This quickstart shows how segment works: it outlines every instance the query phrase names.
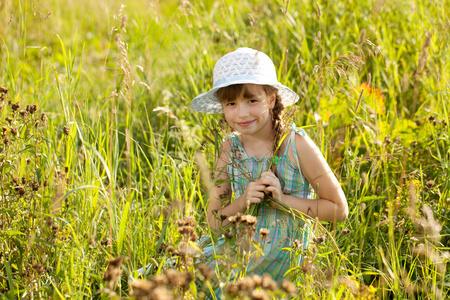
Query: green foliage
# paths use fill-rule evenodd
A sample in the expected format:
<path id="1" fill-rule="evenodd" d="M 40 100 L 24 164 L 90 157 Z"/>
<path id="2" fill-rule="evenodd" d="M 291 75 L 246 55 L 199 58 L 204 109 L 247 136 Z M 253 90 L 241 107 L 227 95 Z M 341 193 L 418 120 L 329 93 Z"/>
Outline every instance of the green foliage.
<path id="1" fill-rule="evenodd" d="M 279 80 L 301 95 L 294 119 L 316 141 L 341 182 L 350 205 L 350 217 L 344 223 L 315 225 L 316 239 L 304 255 L 304 264 L 290 269 L 298 298 L 369 299 L 374 297 L 400 299 L 443 299 L 449 296 L 450 187 L 449 96 L 449 1 L 320 1 L 315 3 L 302 0 L 288 1 L 128 1 L 124 7 L 120 1 L 74 1 L 0 0 L 0 94 L 1 98 L 0 185 L 0 295 L 9 298 L 82 298 L 129 297 L 160 289 L 159 295 L 199 298 L 220 283 L 228 288 L 228 296 L 288 298 L 293 288 L 286 283 L 272 292 L 270 283 L 256 285 L 258 278 L 235 281 L 219 269 L 215 278 L 195 261 L 196 238 L 187 239 L 176 222 L 188 216 L 195 220 L 194 232 L 200 236 L 210 235 L 205 217 L 208 195 L 208 174 L 199 177 L 197 150 L 202 149 L 211 168 L 218 153 L 220 117 L 194 113 L 189 108 L 190 99 L 211 87 L 213 65 L 220 56 L 243 45 L 265 51 L 278 67 Z M 154 266 L 152 279 L 129 286 L 126 278 L 135 270 L 151 262 Z M 177 253 L 178 272 L 166 270 Z M 206 284 L 196 287 L 194 277 Z"/>

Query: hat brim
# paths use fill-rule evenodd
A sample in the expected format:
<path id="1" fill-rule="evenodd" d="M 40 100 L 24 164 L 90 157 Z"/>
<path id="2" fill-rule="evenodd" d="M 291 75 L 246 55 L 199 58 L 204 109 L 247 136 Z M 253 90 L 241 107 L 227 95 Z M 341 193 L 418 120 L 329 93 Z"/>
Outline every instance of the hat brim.
<path id="1" fill-rule="evenodd" d="M 285 86 L 280 83 L 266 83 L 259 80 L 254 82 L 250 80 L 246 80 L 238 81 L 240 80 L 214 87 L 208 91 L 197 96 L 191 101 L 190 105 L 193 110 L 198 112 L 215 114 L 219 113 L 223 113 L 222 105 L 216 95 L 217 90 L 224 87 L 237 84 L 248 84 L 269 85 L 277 89 L 280 97 L 284 106 L 284 107 L 289 106 L 297 102 L 300 96 L 289 88 Z"/>

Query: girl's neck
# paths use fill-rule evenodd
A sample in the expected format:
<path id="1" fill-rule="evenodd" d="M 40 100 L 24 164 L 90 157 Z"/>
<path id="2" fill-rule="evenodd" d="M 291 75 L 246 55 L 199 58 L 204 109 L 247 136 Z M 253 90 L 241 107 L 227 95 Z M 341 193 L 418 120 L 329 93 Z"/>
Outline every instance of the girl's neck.
<path id="1" fill-rule="evenodd" d="M 246 135 L 239 135 L 242 146 L 249 157 L 254 157 L 258 159 L 265 157 L 270 157 L 272 153 L 271 153 L 273 148 L 274 138 L 273 134 L 265 137 L 261 137 Z"/>

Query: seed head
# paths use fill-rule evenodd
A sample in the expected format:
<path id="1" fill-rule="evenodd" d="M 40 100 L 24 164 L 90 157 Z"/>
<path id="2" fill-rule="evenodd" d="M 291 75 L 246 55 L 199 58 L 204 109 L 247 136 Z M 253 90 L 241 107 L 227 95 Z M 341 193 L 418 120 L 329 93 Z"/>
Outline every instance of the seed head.
<path id="1" fill-rule="evenodd" d="M 32 184 L 32 187 L 33 191 L 38 191 L 40 187 L 39 183 L 36 181 L 35 180 Z"/>
<path id="2" fill-rule="evenodd" d="M 112 244 L 112 239 L 108 237 L 108 238 L 105 239 L 105 244 L 106 246 L 110 246 L 111 248 Z"/>
<path id="3" fill-rule="evenodd" d="M 181 273 L 174 269 L 168 269 L 164 271 L 164 273 L 168 281 L 168 284 L 173 287 L 179 287 L 183 289 L 185 289 L 189 287 L 189 283 L 193 280 L 193 277 L 191 272 L 187 272 Z"/>
<path id="4" fill-rule="evenodd" d="M 201 274 L 204 278 L 204 280 L 209 280 L 213 277 L 214 273 L 213 269 L 210 268 L 205 265 L 201 264 L 203 265 L 199 265 L 198 268 L 200 270 Z"/>
<path id="5" fill-rule="evenodd" d="M 63 129 L 64 134 L 68 136 L 70 132 L 70 130 L 68 126 L 64 126 Z"/>
<path id="6" fill-rule="evenodd" d="M 47 124 L 48 119 L 45 113 L 42 113 L 41 116 L 41 120 L 43 124 L 43 126 L 46 126 Z"/>
<path id="7" fill-rule="evenodd" d="M 15 190 L 19 195 L 19 196 L 23 196 L 25 193 L 25 189 L 21 186 L 17 186 L 14 188 Z"/>
<path id="8" fill-rule="evenodd" d="M 426 183 L 428 188 L 432 188 L 435 184 L 435 181 L 433 180 L 428 180 Z"/>
<path id="9" fill-rule="evenodd" d="M 3 141 L 5 145 L 9 144 L 10 142 L 10 138 L 9 140 L 8 136 L 4 135 Z"/>
<path id="10" fill-rule="evenodd" d="M 27 105 L 26 110 L 30 115 L 31 113 L 31 115 L 35 113 L 37 109 L 37 105 L 35 104 L 31 105 Z"/>
<path id="11" fill-rule="evenodd" d="M 41 264 L 34 264 L 33 267 L 39 275 L 43 273 L 44 271 L 44 266 Z"/>
<path id="12" fill-rule="evenodd" d="M 10 131 L 13 136 L 17 136 L 18 132 L 16 128 L 11 127 Z"/>
<path id="13" fill-rule="evenodd" d="M 3 132 L 7 132 L 8 131 L 8 127 L 4 126 L 2 126 L 2 128 Z"/>
<path id="14" fill-rule="evenodd" d="M 5 118 L 6 121 L 10 124 L 12 124 L 13 120 L 13 118 L 12 118 L 8 116 L 8 117 Z"/>
<path id="15" fill-rule="evenodd" d="M 120 277 L 122 273 L 121 264 L 122 266 L 123 258 L 119 256 L 114 259 L 110 260 L 109 263 L 108 267 L 103 277 L 103 280 L 108 283 L 107 284 L 110 289 L 112 289 L 117 281 Z"/>
<path id="16" fill-rule="evenodd" d="M 223 233 L 225 234 L 223 234 L 226 240 L 227 238 L 228 240 L 232 238 L 233 236 L 227 231 L 225 232 Z"/>
<path id="17" fill-rule="evenodd" d="M 242 222 L 247 223 L 249 225 L 255 225 L 257 220 L 255 216 L 249 215 L 245 215 L 243 216 L 242 217 Z"/>
<path id="18" fill-rule="evenodd" d="M 261 228 L 260 231 L 260 235 L 262 240 L 266 240 L 268 235 L 270 231 L 269 230 L 265 228 Z"/>
<path id="19" fill-rule="evenodd" d="M 350 232 L 350 230 L 348 229 L 344 229 L 340 232 L 344 235 L 351 233 Z"/>
<path id="20" fill-rule="evenodd" d="M 260 276 L 256 274 L 252 275 L 252 278 L 255 285 L 255 287 L 257 287 L 261 286 L 262 282 L 262 280 L 261 276 Z"/>
<path id="21" fill-rule="evenodd" d="M 250 294 L 250 299 L 253 300 L 269 300 L 270 298 L 265 291 L 261 290 L 253 290 Z"/>
<path id="22" fill-rule="evenodd" d="M 4 95 L 8 94 L 8 90 L 9 92 L 8 88 L 0 86 L 0 94 L 4 94 Z"/>
<path id="23" fill-rule="evenodd" d="M 57 170 L 57 174 L 59 178 L 65 178 L 66 174 L 66 173 L 60 170 Z"/>
<path id="24" fill-rule="evenodd" d="M 59 227 L 58 224 L 53 224 L 51 228 L 54 234 L 55 234 L 59 231 Z"/>
<path id="25" fill-rule="evenodd" d="M 24 118 L 25 118 L 27 114 L 26 110 L 25 109 L 21 109 L 19 112 L 19 113 L 23 119 Z"/>
<path id="26" fill-rule="evenodd" d="M 295 239 L 292 246 L 293 246 L 293 248 L 297 249 L 301 247 L 301 242 L 297 239 Z"/>
<path id="27" fill-rule="evenodd" d="M 181 226 L 183 227 L 179 227 L 178 230 L 179 233 L 186 236 L 190 236 L 194 231 L 194 228 L 189 226 Z"/>
<path id="28" fill-rule="evenodd" d="M 315 38 L 315 46 L 317 47 L 319 44 L 321 36 L 321 32 L 319 30 Z"/>
<path id="29" fill-rule="evenodd" d="M 317 237 L 314 237 L 313 240 L 314 243 L 319 244 L 323 243 L 326 239 L 325 236 L 321 236 Z"/>
<path id="30" fill-rule="evenodd" d="M 23 176 L 21 179 L 23 185 L 27 184 L 26 183 L 26 178 Z"/>
<path id="31" fill-rule="evenodd" d="M 35 128 L 38 128 L 40 122 L 37 118 L 34 123 Z"/>
<path id="32" fill-rule="evenodd" d="M 295 294 L 297 290 L 295 284 L 286 279 L 283 279 L 281 283 L 281 288 L 288 294 Z"/>
<path id="33" fill-rule="evenodd" d="M 228 218 L 229 222 L 233 224 L 237 224 L 241 222 L 242 216 L 242 214 L 240 213 L 238 213 L 234 216 L 232 216 Z"/>
<path id="34" fill-rule="evenodd" d="M 120 29 L 122 29 L 126 26 L 127 20 L 128 20 L 127 15 L 123 15 L 120 27 Z"/>
<path id="35" fill-rule="evenodd" d="M 255 286 L 253 279 L 250 277 L 243 277 L 245 278 L 240 278 L 237 282 L 237 286 L 239 291 L 245 291 L 247 292 L 253 290 Z"/>
<path id="36" fill-rule="evenodd" d="M 179 227 L 185 226 L 189 226 L 194 227 L 198 224 L 197 223 L 194 219 L 195 218 L 190 217 L 186 217 L 181 220 L 178 220 L 177 223 Z"/>
<path id="37" fill-rule="evenodd" d="M 123 258 L 119 256 L 113 259 L 109 260 L 109 265 L 112 266 L 119 267 L 121 266 L 123 262 Z"/>
<path id="38" fill-rule="evenodd" d="M 167 278 L 165 276 L 161 275 L 156 275 L 152 278 L 152 282 L 157 286 L 162 286 L 167 284 L 168 282 Z"/>
<path id="39" fill-rule="evenodd" d="M 47 217 L 46 220 L 46 226 L 50 228 L 52 226 L 53 222 L 51 217 Z"/>
<path id="40" fill-rule="evenodd" d="M 234 283 L 229 283 L 225 288 L 225 292 L 229 295 L 233 297 L 236 297 L 238 294 L 239 290 L 236 284 Z"/>
<path id="41" fill-rule="evenodd" d="M 19 102 L 15 103 L 11 103 L 11 107 L 13 111 L 17 111 L 20 107 L 20 106 Z"/>
<path id="42" fill-rule="evenodd" d="M 153 282 L 146 280 L 139 280 L 139 279 L 131 282 L 131 287 L 132 285 L 133 290 L 131 295 L 137 299 L 149 299 L 147 298 L 149 294 L 152 290 L 153 290 L 154 286 Z"/>
<path id="43" fill-rule="evenodd" d="M 314 264 L 311 261 L 307 260 L 309 261 L 304 261 L 306 262 L 302 265 L 302 269 L 303 273 L 308 274 L 312 272 L 315 268 Z"/>
<path id="44" fill-rule="evenodd" d="M 265 273 L 262 277 L 262 280 L 261 287 L 266 290 L 275 291 L 277 288 L 277 283 L 272 279 L 270 275 L 266 274 Z"/>
<path id="45" fill-rule="evenodd" d="M 384 141 L 385 144 L 388 145 L 392 143 L 392 141 L 390 135 L 386 135 Z"/>

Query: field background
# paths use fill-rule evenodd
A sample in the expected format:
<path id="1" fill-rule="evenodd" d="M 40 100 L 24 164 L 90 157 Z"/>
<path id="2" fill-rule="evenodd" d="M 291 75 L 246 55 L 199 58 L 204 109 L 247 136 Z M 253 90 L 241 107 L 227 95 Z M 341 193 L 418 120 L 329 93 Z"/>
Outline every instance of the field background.
<path id="1" fill-rule="evenodd" d="M 241 46 L 252 47 L 266 52 L 278 67 L 279 81 L 297 91 L 301 96 L 294 119 L 317 143 L 340 180 L 349 202 L 350 216 L 344 223 L 315 225 L 316 235 L 326 237 L 324 243 L 312 244 L 304 265 L 291 270 L 299 298 L 324 299 L 445 299 L 449 297 L 450 171 L 449 129 L 450 63 L 450 1 L 250 1 L 115 1 L 64 1 L 0 0 L 0 83 L 2 135 L 0 145 L 0 296 L 10 299 L 37 299 L 130 297 L 132 290 L 126 279 L 132 271 L 150 262 L 161 267 L 171 254 L 159 249 L 162 244 L 177 248 L 182 238 L 175 222 L 189 216 L 196 220 L 195 232 L 200 236 L 209 234 L 205 218 L 208 176 L 200 176 L 199 166 L 205 161 L 195 154 L 202 149 L 207 164 L 212 167 L 217 149 L 211 141 L 220 141 L 219 117 L 194 113 L 189 107 L 190 99 L 211 87 L 213 65 L 220 56 Z M 201 298 L 206 290 L 191 284 L 187 287 L 162 286 L 167 297 Z M 205 280 L 197 265 L 180 270 L 182 275 L 189 271 L 204 282 L 230 284 L 226 274 L 218 272 L 218 279 Z M 116 269 L 107 262 L 119 256 L 123 258 L 121 281 L 112 275 Z M 288 298 L 286 288 L 273 291 L 256 289 L 265 297 Z M 253 291 L 239 291 L 241 299 Z M 162 267 L 154 272 L 164 274 Z"/>

